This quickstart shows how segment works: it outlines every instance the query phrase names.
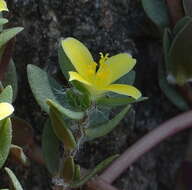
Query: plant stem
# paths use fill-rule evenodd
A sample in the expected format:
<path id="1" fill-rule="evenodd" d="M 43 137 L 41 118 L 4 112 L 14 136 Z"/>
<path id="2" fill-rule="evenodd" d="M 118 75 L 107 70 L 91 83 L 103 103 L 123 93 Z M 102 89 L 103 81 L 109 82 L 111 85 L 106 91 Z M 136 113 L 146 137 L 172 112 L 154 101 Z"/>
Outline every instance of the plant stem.
<path id="1" fill-rule="evenodd" d="M 111 185 L 107 183 L 99 177 L 96 178 L 96 179 L 88 181 L 86 184 L 86 188 L 84 189 L 89 190 L 118 190 L 118 189 Z"/>
<path id="2" fill-rule="evenodd" d="M 167 1 L 167 5 L 169 9 L 170 16 L 171 16 L 172 24 L 174 27 L 175 25 L 179 19 L 183 17 L 184 16 L 184 12 L 182 4 L 182 0 L 165 0 Z"/>
<path id="3" fill-rule="evenodd" d="M 110 184 L 111 183 L 120 175 L 133 163 L 145 153 L 147 152 L 162 141 L 178 132 L 179 132 L 187 128 L 192 127 L 192 111 L 189 111 L 174 118 L 164 123 L 155 129 L 150 132 L 133 145 L 129 148 L 104 171 L 100 176 L 101 179 L 106 182 Z"/>

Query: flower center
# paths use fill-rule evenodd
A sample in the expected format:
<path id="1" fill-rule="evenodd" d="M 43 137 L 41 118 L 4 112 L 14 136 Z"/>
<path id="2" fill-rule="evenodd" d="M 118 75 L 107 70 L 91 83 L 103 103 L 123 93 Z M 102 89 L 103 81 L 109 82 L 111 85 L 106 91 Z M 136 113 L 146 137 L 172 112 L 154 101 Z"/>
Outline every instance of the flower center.
<path id="1" fill-rule="evenodd" d="M 100 56 L 99 63 L 93 62 L 92 64 L 88 65 L 87 74 L 89 76 L 94 76 L 96 75 L 102 78 L 102 77 L 105 73 L 107 65 L 105 62 L 106 62 L 109 57 L 109 55 L 107 52 L 104 56 L 104 54 L 100 52 L 100 54 L 99 52 Z"/>
<path id="2" fill-rule="evenodd" d="M 109 82 L 110 77 L 108 76 L 110 76 L 110 72 L 109 69 L 108 64 L 106 64 L 107 59 L 109 58 L 109 54 L 108 53 L 104 55 L 103 53 L 100 53 L 100 58 L 98 66 L 98 69 L 96 71 L 95 80 L 94 82 L 97 87 L 98 88 L 102 88 L 108 84 Z"/>
<path id="3" fill-rule="evenodd" d="M 88 65 L 86 76 L 86 80 L 87 80 L 93 84 L 94 88 L 98 90 L 101 89 L 108 84 L 109 84 L 110 74 L 109 68 L 107 63 L 106 65 L 106 62 L 109 57 L 109 55 L 108 53 L 106 54 L 100 53 L 100 58 L 98 63 L 94 62 Z"/>
<path id="4" fill-rule="evenodd" d="M 93 63 L 88 65 L 88 67 L 87 71 L 88 75 L 95 75 L 97 64 L 98 63 L 94 62 Z"/>

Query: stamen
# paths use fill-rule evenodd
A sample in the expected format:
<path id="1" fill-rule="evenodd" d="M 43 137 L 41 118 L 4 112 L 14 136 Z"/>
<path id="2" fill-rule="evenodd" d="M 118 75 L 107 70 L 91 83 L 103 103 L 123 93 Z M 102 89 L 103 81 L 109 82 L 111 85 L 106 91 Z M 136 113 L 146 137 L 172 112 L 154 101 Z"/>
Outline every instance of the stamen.
<path id="1" fill-rule="evenodd" d="M 106 53 L 105 56 L 102 52 L 98 53 L 100 54 L 99 66 L 100 67 L 98 68 L 103 67 L 104 63 L 106 62 L 109 57 L 109 53 Z"/>

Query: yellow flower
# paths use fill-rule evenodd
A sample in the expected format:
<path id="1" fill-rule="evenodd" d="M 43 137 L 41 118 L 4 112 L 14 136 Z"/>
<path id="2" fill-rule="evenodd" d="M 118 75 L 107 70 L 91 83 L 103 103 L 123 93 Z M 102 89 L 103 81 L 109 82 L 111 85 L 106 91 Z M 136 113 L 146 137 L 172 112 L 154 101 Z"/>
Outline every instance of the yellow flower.
<path id="1" fill-rule="evenodd" d="M 14 109 L 12 105 L 8 103 L 4 102 L 2 103 L 0 103 L 0 120 L 2 120 L 9 116 L 13 113 Z"/>
<path id="2" fill-rule="evenodd" d="M 3 11 L 8 11 L 7 5 L 5 1 L 4 0 L 0 0 L 0 12 Z"/>
<path id="3" fill-rule="evenodd" d="M 120 94 L 130 96 L 136 99 L 142 96 L 141 95 L 140 91 L 134 87 L 129 85 L 121 84 L 111 84 L 121 77 L 129 72 L 136 64 L 136 60 L 130 55 L 126 53 L 121 53 L 111 57 L 108 57 L 108 53 L 104 56 L 101 52 L 100 55 L 101 57 L 98 64 L 94 61 L 92 56 L 88 49 L 79 41 L 74 38 L 70 37 L 62 40 L 62 46 L 65 53 L 75 68 L 77 72 L 73 71 L 68 72 L 70 77 L 69 81 L 75 80 L 81 82 L 87 88 L 91 95 L 91 97 L 94 101 L 96 99 L 108 91 L 114 92 Z"/>

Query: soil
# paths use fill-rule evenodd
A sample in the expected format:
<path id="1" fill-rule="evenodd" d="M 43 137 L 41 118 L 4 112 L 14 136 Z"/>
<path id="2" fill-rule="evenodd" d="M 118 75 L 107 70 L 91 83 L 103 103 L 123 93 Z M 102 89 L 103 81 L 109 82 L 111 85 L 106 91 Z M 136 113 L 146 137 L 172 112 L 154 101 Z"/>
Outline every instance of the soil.
<path id="1" fill-rule="evenodd" d="M 36 137 L 40 145 L 40 140 L 45 116 L 41 111 L 34 99 L 30 90 L 27 79 L 26 70 L 27 64 L 33 64 L 39 66 L 44 69 L 53 74 L 58 71 L 58 58 L 57 54 L 59 38 L 71 36 L 75 37 L 87 45 L 97 60 L 99 52 L 108 52 L 112 55 L 121 52 L 129 52 L 137 59 L 136 72 L 137 70 L 136 86 L 141 90 L 144 96 L 149 97 L 149 100 L 135 105 L 135 119 L 133 113 L 127 116 L 120 126 L 107 136 L 94 141 L 90 143 L 86 143 L 79 154 L 79 163 L 86 168 L 92 168 L 97 163 L 110 155 L 123 152 L 128 147 L 149 131 L 153 129 L 163 122 L 179 113 L 179 110 L 170 103 L 161 91 L 158 85 L 157 70 L 159 59 L 162 55 L 161 42 L 159 37 L 157 28 L 149 21 L 144 12 L 141 5 L 140 0 L 130 1 L 132 0 L 11 0 L 7 2 L 10 9 L 9 18 L 11 26 L 24 26 L 24 31 L 18 35 L 15 49 L 14 58 L 17 68 L 19 80 L 19 92 L 18 97 L 15 103 L 16 107 L 16 115 L 23 118 L 32 124 Z M 185 132 L 172 137 L 159 145 L 154 149 L 143 156 L 115 181 L 115 185 L 122 190 L 173 190 L 176 179 L 176 173 L 181 163 L 186 147 L 188 134 Z M 46 190 L 51 189 L 51 179 L 46 169 L 32 161 L 30 167 L 25 170 L 18 165 L 13 167 L 25 190 Z"/>

